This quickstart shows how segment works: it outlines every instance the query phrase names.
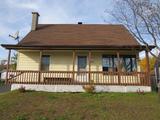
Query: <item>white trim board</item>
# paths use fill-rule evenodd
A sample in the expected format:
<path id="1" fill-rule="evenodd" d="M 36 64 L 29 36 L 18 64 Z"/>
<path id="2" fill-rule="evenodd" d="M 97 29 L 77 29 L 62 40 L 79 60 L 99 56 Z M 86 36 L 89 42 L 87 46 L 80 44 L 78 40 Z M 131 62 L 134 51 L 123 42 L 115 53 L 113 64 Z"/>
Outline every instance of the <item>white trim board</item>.
<path id="1" fill-rule="evenodd" d="M 11 86 L 11 90 L 15 90 L 22 87 L 22 86 L 25 87 L 26 90 L 44 91 L 49 92 L 85 92 L 82 85 L 41 85 L 25 84 L 12 84 Z M 122 93 L 131 92 L 137 92 L 138 90 L 146 92 L 151 92 L 151 87 L 149 86 L 124 86 L 108 85 L 95 85 L 95 91 L 98 92 L 124 92 Z"/>

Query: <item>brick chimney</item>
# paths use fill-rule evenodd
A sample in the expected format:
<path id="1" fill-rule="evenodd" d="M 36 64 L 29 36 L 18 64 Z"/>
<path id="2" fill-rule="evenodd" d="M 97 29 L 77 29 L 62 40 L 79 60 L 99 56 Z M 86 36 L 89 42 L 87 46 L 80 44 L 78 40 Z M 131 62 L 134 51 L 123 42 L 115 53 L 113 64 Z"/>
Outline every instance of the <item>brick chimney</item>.
<path id="1" fill-rule="evenodd" d="M 78 24 L 84 24 L 82 22 L 78 22 Z"/>
<path id="2" fill-rule="evenodd" d="M 36 30 L 38 24 L 38 20 L 39 16 L 40 16 L 38 12 L 32 12 L 32 24 L 31 29 L 32 31 Z"/>

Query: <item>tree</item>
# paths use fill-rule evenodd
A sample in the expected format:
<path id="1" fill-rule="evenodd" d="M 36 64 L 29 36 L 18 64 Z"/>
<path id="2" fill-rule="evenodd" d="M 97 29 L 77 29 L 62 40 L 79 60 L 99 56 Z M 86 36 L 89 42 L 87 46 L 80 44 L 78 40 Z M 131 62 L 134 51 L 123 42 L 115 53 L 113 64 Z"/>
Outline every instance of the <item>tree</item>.
<path id="1" fill-rule="evenodd" d="M 124 24 L 128 29 L 135 37 L 141 43 L 146 46 L 146 48 L 149 52 L 149 44 L 151 44 L 155 45 L 159 53 L 160 51 L 160 0 L 118 0 L 117 2 L 116 0 L 115 6 L 113 10 L 109 12 L 116 22 L 118 22 Z M 150 54 L 155 57 L 157 57 L 158 56 L 154 53 L 150 51 Z"/>
<path id="2" fill-rule="evenodd" d="M 14 53 L 12 57 L 11 58 L 11 67 L 10 65 L 11 69 L 16 70 L 17 64 L 17 53 Z"/>
<path id="3" fill-rule="evenodd" d="M 141 59 L 139 63 L 141 71 L 146 71 L 147 68 L 146 67 L 147 65 L 146 58 L 142 58 L 144 59 Z M 154 71 L 154 67 L 156 59 L 154 58 L 156 57 L 151 57 L 149 58 L 150 70 L 153 71 Z"/>
<path id="4" fill-rule="evenodd" d="M 4 65 L 0 65 L 0 71 L 4 70 L 5 68 L 5 66 Z"/>

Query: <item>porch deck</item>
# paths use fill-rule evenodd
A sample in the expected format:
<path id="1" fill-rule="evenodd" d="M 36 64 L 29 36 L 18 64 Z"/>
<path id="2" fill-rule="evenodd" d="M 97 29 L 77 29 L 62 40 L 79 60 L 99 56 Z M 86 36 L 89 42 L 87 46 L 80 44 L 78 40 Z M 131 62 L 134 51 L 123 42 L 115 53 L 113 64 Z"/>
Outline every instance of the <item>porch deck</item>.
<path id="1" fill-rule="evenodd" d="M 146 72 L 106 72 L 96 71 L 86 72 L 82 72 L 74 71 L 76 72 L 70 71 L 50 71 L 46 72 L 38 71 L 31 71 L 18 70 L 14 71 L 9 71 L 8 74 L 7 79 L 7 83 L 12 84 L 10 83 L 25 84 L 38 84 L 59 85 L 86 85 L 90 84 L 95 85 L 134 85 L 146 86 L 150 86 L 150 82 L 149 80 Z"/>

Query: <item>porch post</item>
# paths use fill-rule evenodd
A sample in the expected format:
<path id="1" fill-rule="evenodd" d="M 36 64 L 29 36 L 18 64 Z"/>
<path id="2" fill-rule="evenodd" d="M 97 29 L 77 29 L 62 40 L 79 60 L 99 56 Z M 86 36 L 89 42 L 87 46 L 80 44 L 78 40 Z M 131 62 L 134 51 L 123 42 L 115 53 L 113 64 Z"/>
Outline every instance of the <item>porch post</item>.
<path id="1" fill-rule="evenodd" d="M 40 83 L 41 79 L 41 68 L 42 56 L 42 51 L 40 51 L 39 62 L 39 72 L 38 79 L 38 83 Z"/>
<path id="2" fill-rule="evenodd" d="M 72 73 L 72 78 L 74 81 L 75 76 L 74 78 L 75 74 L 75 51 L 74 49 L 72 56 L 73 54 L 72 59 L 73 64 Z"/>
<path id="3" fill-rule="evenodd" d="M 136 53 L 136 72 L 139 72 L 140 71 L 139 64 L 139 53 Z"/>
<path id="4" fill-rule="evenodd" d="M 88 73 L 89 77 L 88 75 L 89 82 L 90 84 L 91 80 L 91 72 L 90 74 L 91 70 L 91 51 L 89 51 L 88 63 L 89 65 L 89 75 Z"/>
<path id="5" fill-rule="evenodd" d="M 120 84 L 120 56 L 118 51 L 117 53 L 117 57 L 118 67 L 117 65 L 118 69 L 118 84 Z"/>
<path id="6" fill-rule="evenodd" d="M 11 50 L 12 49 L 9 49 L 8 54 L 7 67 L 6 75 L 6 79 L 5 84 L 9 83 L 8 82 L 8 75 L 10 63 Z"/>
<path id="7" fill-rule="evenodd" d="M 148 52 L 149 51 L 145 50 L 146 60 L 146 68 L 147 80 L 148 85 L 152 84 L 149 82 L 151 82 L 150 79 L 150 71 L 149 58 Z"/>

